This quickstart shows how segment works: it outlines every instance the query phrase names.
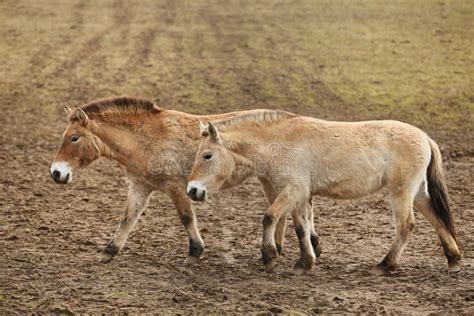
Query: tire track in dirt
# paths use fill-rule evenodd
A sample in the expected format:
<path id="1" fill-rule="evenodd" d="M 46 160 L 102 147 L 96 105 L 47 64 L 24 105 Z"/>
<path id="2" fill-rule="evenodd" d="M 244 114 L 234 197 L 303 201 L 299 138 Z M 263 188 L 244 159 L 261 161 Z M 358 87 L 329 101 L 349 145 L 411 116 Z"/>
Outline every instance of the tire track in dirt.
<path id="1" fill-rule="evenodd" d="M 258 35 L 245 33 L 242 28 L 231 28 L 231 32 L 225 33 L 221 28 L 228 28 L 226 21 L 230 18 L 227 15 L 225 20 L 221 17 L 214 15 L 208 15 L 211 27 L 216 33 L 216 40 L 229 43 L 223 45 L 222 51 L 232 55 L 232 60 L 237 60 L 238 62 L 230 68 L 235 73 L 237 85 L 245 99 L 245 107 L 274 107 L 274 102 L 275 95 L 269 94 L 267 88 L 275 84 L 274 77 L 279 68 L 273 69 L 264 69 L 260 66 L 255 67 L 255 65 L 260 65 L 262 60 L 265 60 L 271 57 L 258 51 L 254 43 L 249 42 L 252 36 L 267 37 L 271 33 L 265 33 L 264 28 L 253 31 L 258 32 Z M 241 14 L 232 13 L 231 18 L 231 22 L 234 26 L 243 25 L 251 29 L 259 21 L 252 15 L 256 13 L 247 7 L 253 3 L 244 3 L 239 8 Z M 272 71 L 270 76 L 265 75 L 268 71 Z M 229 12 L 235 12 L 233 8 L 229 8 Z M 267 8 L 270 13 L 273 8 Z M 286 65 L 284 61 L 279 65 Z M 279 85 L 278 89 L 284 88 Z M 228 49 L 229 45 L 232 49 Z"/>
<path id="2" fill-rule="evenodd" d="M 65 89 L 65 94 L 68 99 L 72 98 L 78 103 L 85 102 L 90 99 L 91 91 L 95 88 L 90 81 L 79 76 L 75 70 L 82 64 L 90 70 L 92 78 L 96 78 L 100 81 L 105 81 L 107 70 L 107 62 L 103 47 L 105 38 L 118 34 L 123 46 L 128 41 L 130 36 L 130 24 L 134 15 L 133 5 L 120 0 L 115 0 L 110 6 L 114 9 L 110 15 L 111 19 L 103 30 L 99 31 L 88 40 L 75 49 L 73 54 L 56 68 L 48 77 L 56 77 L 67 78 L 68 85 Z M 102 71 L 96 71 L 93 69 L 102 69 Z"/>
<path id="3" fill-rule="evenodd" d="M 74 42 L 67 46 L 73 51 L 65 61 L 57 65 L 53 71 L 47 77 L 56 77 L 70 74 L 74 74 L 74 71 L 81 62 L 91 60 L 97 54 L 102 54 L 101 49 L 103 40 L 105 36 L 120 29 L 122 30 L 121 34 L 125 36 L 125 40 L 128 40 L 130 18 L 132 14 L 131 6 L 125 7 L 123 0 L 115 0 L 111 7 L 114 8 L 112 23 L 106 26 L 106 28 L 93 35 L 90 39 L 79 45 L 79 48 Z M 76 19 L 76 21 L 82 30 L 84 18 L 83 13 L 89 4 L 80 2 L 76 7 L 81 13 Z"/>
<path id="4" fill-rule="evenodd" d="M 77 29 L 79 33 L 83 30 L 84 24 L 84 13 L 90 6 L 90 1 L 92 0 L 81 0 L 73 6 L 73 11 L 80 13 L 74 15 L 74 22 L 72 26 L 70 27 Z"/>
<path id="5" fill-rule="evenodd" d="M 166 0 L 163 5 L 164 9 L 160 12 L 164 13 L 164 20 L 167 25 L 171 25 L 175 23 L 177 14 L 177 10 L 176 1 L 174 0 Z"/>
<path id="6" fill-rule="evenodd" d="M 316 76 L 314 72 L 308 73 L 308 71 L 300 66 L 291 64 L 291 56 L 287 56 L 283 53 L 276 56 L 277 64 L 282 66 L 271 69 L 272 75 L 262 79 L 257 67 L 250 65 L 258 65 L 261 58 L 270 58 L 275 59 L 275 55 L 264 56 L 251 45 L 244 34 L 234 32 L 227 34 L 223 33 L 221 17 L 214 15 L 209 5 L 202 7 L 199 11 L 201 16 L 207 20 L 217 42 L 223 42 L 222 51 L 231 56 L 230 60 L 239 60 L 239 64 L 244 65 L 238 68 L 232 67 L 232 70 L 239 79 L 237 83 L 246 101 L 255 105 L 265 105 L 272 106 L 272 95 L 265 95 L 264 84 L 276 85 L 278 90 L 283 92 L 288 103 L 285 107 L 291 108 L 295 111 L 307 112 L 306 107 L 317 103 L 326 116 L 335 110 L 343 116 L 351 112 L 352 106 L 330 88 L 320 76 Z M 302 78 L 313 78 L 307 80 L 307 88 L 311 93 L 310 98 L 313 104 L 304 104 L 290 89 L 292 83 L 289 74 L 295 73 L 302 74 Z M 278 48 L 272 37 L 273 33 L 279 34 L 281 38 L 292 38 L 287 30 L 272 22 L 272 32 L 260 34 L 268 39 L 265 42 L 266 52 L 273 52 Z M 234 16 L 226 17 L 236 24 L 254 23 L 252 16 L 243 15 L 234 20 Z M 318 70 L 320 65 L 315 62 L 317 58 L 311 57 L 313 69 Z M 245 13 L 247 9 L 244 3 L 240 10 Z M 270 7 L 267 12 L 272 12 Z M 232 43 L 226 46 L 226 42 Z"/>
<path id="7" fill-rule="evenodd" d="M 155 66 L 154 62 L 150 60 L 150 56 L 154 53 L 159 55 L 159 51 L 153 51 L 153 44 L 159 31 L 157 28 L 150 27 L 142 30 L 138 36 L 134 36 L 133 46 L 133 50 L 123 64 L 111 70 L 110 78 L 115 84 L 113 89 L 119 89 L 123 83 L 123 77 L 132 76 L 136 78 L 140 78 L 141 91 L 145 91 L 146 87 L 150 87 L 154 92 L 156 85 L 155 78 L 148 76 L 146 77 L 141 75 L 144 71 L 140 70 L 142 69 Z"/>
<path id="8" fill-rule="evenodd" d="M 32 74 L 42 73 L 48 64 L 54 63 L 54 55 L 62 55 L 73 47 L 74 47 L 74 39 L 81 39 L 77 34 L 81 34 L 84 26 L 84 13 L 90 5 L 90 0 L 85 1 L 80 1 L 73 6 L 74 16 L 72 24 L 70 27 L 73 31 L 65 34 L 66 36 L 63 40 L 63 45 L 59 45 L 47 43 L 43 44 L 29 59 L 28 66 L 21 75 L 23 77 L 28 77 Z M 67 65 L 64 63 L 57 66 L 51 75 L 52 76 L 57 75 L 57 69 L 63 69 Z"/>
<path id="9" fill-rule="evenodd" d="M 155 28 L 148 28 L 141 32 L 139 36 L 135 40 L 136 45 L 134 45 L 135 49 L 133 54 L 131 54 L 125 63 L 124 68 L 127 72 L 132 72 L 136 71 L 141 67 L 151 67 L 150 61 L 149 59 L 152 52 L 152 45 L 154 41 L 157 36 L 158 30 Z"/>
<path id="10" fill-rule="evenodd" d="M 115 11 L 118 13 L 113 15 L 114 21 L 114 25 L 117 26 L 122 25 L 127 27 L 122 28 L 120 32 L 121 43 L 126 43 L 129 41 L 130 33 L 131 28 L 130 25 L 133 20 L 135 16 L 135 11 L 133 10 L 133 6 L 126 6 L 123 0 L 116 0 L 114 4 Z"/>
<path id="11" fill-rule="evenodd" d="M 235 79 L 236 86 L 240 89 L 242 100 L 240 106 L 250 107 L 257 104 L 268 104 L 267 100 L 259 94 L 262 89 L 260 78 L 256 75 L 254 67 L 250 66 L 255 58 L 255 53 L 251 51 L 246 35 L 242 34 L 240 29 L 234 29 L 235 26 L 243 23 L 241 16 L 236 15 L 235 11 L 235 7 L 229 7 L 229 3 L 226 3 L 220 8 L 221 10 L 217 12 L 210 2 L 205 4 L 196 9 L 200 17 L 208 26 L 210 35 L 217 47 L 214 58 L 219 60 L 232 75 Z M 245 12 L 245 8 L 240 7 L 240 11 Z M 240 3 L 244 7 L 246 4 Z M 227 32 L 224 30 L 227 26 Z"/>

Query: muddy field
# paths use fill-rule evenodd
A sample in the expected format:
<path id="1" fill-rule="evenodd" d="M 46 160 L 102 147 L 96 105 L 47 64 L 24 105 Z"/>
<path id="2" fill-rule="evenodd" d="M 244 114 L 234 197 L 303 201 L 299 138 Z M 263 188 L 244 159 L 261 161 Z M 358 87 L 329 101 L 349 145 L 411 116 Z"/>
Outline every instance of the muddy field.
<path id="1" fill-rule="evenodd" d="M 339 312 L 402 313 L 474 313 L 474 175 L 474 53 L 474 3 L 470 1 L 142 1 L 66 1 L 0 0 L 0 313 L 48 312 L 73 313 L 110 311 L 175 313 L 242 312 L 334 313 Z M 187 236 L 168 197 L 154 193 L 150 206 L 130 237 L 124 251 L 108 264 L 97 263 L 97 256 L 114 233 L 126 198 L 127 183 L 120 165 L 103 160 L 76 174 L 73 183 L 63 187 L 50 180 L 49 164 L 67 122 L 61 108 L 65 105 L 78 105 L 97 98 L 125 94 L 159 99 L 165 107 L 195 113 L 211 113 L 253 108 L 279 108 L 327 119 L 352 120 L 387 118 L 400 119 L 423 128 L 440 144 L 445 160 L 455 218 L 465 256 L 464 269 L 457 275 L 447 275 L 445 260 L 437 246 L 437 235 L 422 216 L 416 212 L 417 229 L 403 256 L 400 269 L 389 277 L 370 276 L 369 269 L 386 255 L 393 236 L 392 220 L 384 192 L 360 201 L 339 201 L 315 198 L 315 224 L 322 240 L 323 253 L 312 273 L 297 277 L 290 272 L 299 250 L 292 224 L 288 225 L 285 252 L 273 274 L 264 273 L 260 260 L 261 220 L 266 203 L 256 180 L 212 197 L 207 203 L 194 204 L 206 247 L 205 257 L 192 267 L 182 265 L 187 253 Z"/>

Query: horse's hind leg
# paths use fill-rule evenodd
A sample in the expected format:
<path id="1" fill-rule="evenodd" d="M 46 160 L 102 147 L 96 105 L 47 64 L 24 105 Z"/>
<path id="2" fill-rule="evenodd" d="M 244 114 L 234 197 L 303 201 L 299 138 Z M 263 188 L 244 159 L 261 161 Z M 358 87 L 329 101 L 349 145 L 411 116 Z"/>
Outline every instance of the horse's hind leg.
<path id="1" fill-rule="evenodd" d="M 279 255 L 282 255 L 285 235 L 286 225 L 286 215 L 283 215 L 278 221 L 275 232 L 275 241 L 277 250 Z"/>
<path id="2" fill-rule="evenodd" d="M 446 257 L 448 262 L 448 272 L 452 273 L 460 271 L 461 267 L 460 261 L 462 256 L 458 248 L 456 241 L 450 233 L 443 224 L 439 221 L 433 208 L 431 204 L 431 200 L 426 188 L 426 182 L 422 182 L 424 183 L 420 186 L 420 189 L 415 198 L 415 208 L 419 211 L 426 217 L 430 224 L 434 227 L 438 234 Z"/>
<path id="3" fill-rule="evenodd" d="M 296 233 L 299 241 L 301 257 L 295 265 L 294 268 L 294 272 L 297 274 L 301 274 L 312 269 L 316 258 L 313 242 L 313 231 L 314 233 L 312 218 L 312 209 L 311 205 L 307 204 L 299 209 L 295 209 L 292 214 L 293 219 Z"/>
<path id="4" fill-rule="evenodd" d="M 109 262 L 123 247 L 126 241 L 126 240 L 141 214 L 148 204 L 149 197 L 151 190 L 145 186 L 135 183 L 131 180 L 127 198 L 127 205 L 120 220 L 120 223 L 114 236 L 102 252 L 100 256 L 100 262 Z"/>
<path id="5" fill-rule="evenodd" d="M 309 214 L 310 214 L 310 232 L 311 236 L 310 237 L 312 246 L 315 254 L 317 258 L 319 258 L 322 252 L 320 241 L 319 237 L 314 227 L 315 226 L 314 219 L 314 213 L 313 209 L 312 198 L 310 197 L 307 205 Z"/>
<path id="6" fill-rule="evenodd" d="M 382 275 L 387 273 L 396 269 L 401 255 L 409 240 L 415 228 L 415 220 L 413 210 L 413 202 L 414 198 L 412 193 L 408 190 L 402 190 L 404 191 L 392 192 L 390 195 L 391 207 L 394 214 L 395 221 L 396 235 L 392 245 L 388 253 L 385 257 L 382 262 L 375 266 L 372 272 L 378 275 Z"/>

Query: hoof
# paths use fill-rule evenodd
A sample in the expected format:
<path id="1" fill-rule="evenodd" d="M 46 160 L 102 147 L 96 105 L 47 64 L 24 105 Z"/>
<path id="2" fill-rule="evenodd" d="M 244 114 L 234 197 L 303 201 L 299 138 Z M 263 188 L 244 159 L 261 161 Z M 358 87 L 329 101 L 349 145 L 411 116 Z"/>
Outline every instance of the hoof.
<path id="1" fill-rule="evenodd" d="M 457 273 L 461 271 L 462 267 L 461 263 L 459 261 L 455 261 L 448 264 L 448 273 L 451 274 Z"/>
<path id="2" fill-rule="evenodd" d="M 317 235 L 313 234 L 311 236 L 311 242 L 314 252 L 316 256 L 316 258 L 319 258 L 322 252 L 321 246 L 319 241 L 319 237 Z"/>
<path id="3" fill-rule="evenodd" d="M 298 275 L 303 275 L 307 270 L 300 266 L 295 265 L 293 268 L 293 274 Z"/>
<path id="4" fill-rule="evenodd" d="M 385 276 L 389 275 L 389 272 L 385 269 L 378 266 L 374 266 L 371 270 L 370 273 L 371 275 L 378 276 Z"/>
<path id="5" fill-rule="evenodd" d="M 100 257 L 100 262 L 105 263 L 110 262 L 112 259 L 120 250 L 113 242 L 110 242 L 104 249 L 101 254 Z"/>
<path id="6" fill-rule="evenodd" d="M 204 244 L 202 240 L 195 240 L 189 239 L 189 247 L 188 258 L 191 257 L 199 258 L 202 254 L 204 251 Z"/>
<path id="7" fill-rule="evenodd" d="M 265 264 L 265 270 L 267 273 L 271 273 L 274 269 L 277 264 L 277 262 L 276 258 L 275 258 L 271 260 Z"/>
<path id="8" fill-rule="evenodd" d="M 184 263 L 186 266 L 190 266 L 197 263 L 198 261 L 199 263 L 199 258 L 197 257 L 192 256 L 188 256 L 185 260 Z"/>
<path id="9" fill-rule="evenodd" d="M 276 248 L 277 247 L 269 246 L 265 246 L 267 247 L 262 247 L 261 251 L 262 255 L 262 261 L 265 267 L 265 271 L 269 273 L 272 272 L 276 265 L 278 256 L 278 252 Z"/>
<path id="10" fill-rule="evenodd" d="M 301 259 L 297 262 L 296 262 L 293 268 L 293 273 L 296 275 L 301 275 L 307 272 L 311 271 L 314 265 L 314 260 L 312 259 Z"/>
<path id="11" fill-rule="evenodd" d="M 279 256 L 281 256 L 283 253 L 283 249 L 281 245 L 280 244 L 276 244 L 276 248 Z"/>
<path id="12" fill-rule="evenodd" d="M 312 270 L 312 267 L 308 268 L 298 262 L 298 263 L 295 264 L 293 268 L 293 273 L 296 275 L 302 275 Z"/>
<path id="13" fill-rule="evenodd" d="M 320 244 L 318 244 L 314 249 L 314 251 L 317 259 L 318 258 L 321 256 L 322 250 Z"/>
<path id="14" fill-rule="evenodd" d="M 104 251 L 100 253 L 98 261 L 101 263 L 107 263 L 111 261 L 114 256 Z"/>

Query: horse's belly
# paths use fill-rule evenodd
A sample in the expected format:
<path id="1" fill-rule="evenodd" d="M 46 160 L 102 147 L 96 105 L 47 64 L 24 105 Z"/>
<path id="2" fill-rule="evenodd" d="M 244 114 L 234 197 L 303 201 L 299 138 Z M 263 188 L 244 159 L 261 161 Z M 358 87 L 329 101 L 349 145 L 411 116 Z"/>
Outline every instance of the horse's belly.
<path id="1" fill-rule="evenodd" d="M 381 162 L 380 164 L 372 165 L 372 168 L 364 168 L 348 170 L 338 170 L 338 172 L 323 178 L 315 179 L 317 181 L 313 181 L 313 194 L 318 195 L 341 199 L 352 199 L 365 196 L 380 190 L 385 184 L 385 174 L 383 165 Z"/>

